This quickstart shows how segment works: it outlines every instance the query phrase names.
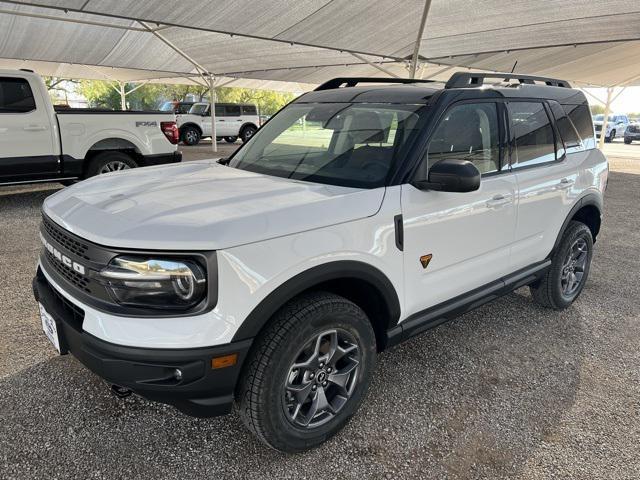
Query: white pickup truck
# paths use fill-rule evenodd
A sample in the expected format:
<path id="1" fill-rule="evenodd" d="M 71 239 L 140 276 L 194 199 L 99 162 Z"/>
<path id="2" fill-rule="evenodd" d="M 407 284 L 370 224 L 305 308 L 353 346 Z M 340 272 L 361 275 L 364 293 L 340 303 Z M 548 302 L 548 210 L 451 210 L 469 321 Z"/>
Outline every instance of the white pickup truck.
<path id="1" fill-rule="evenodd" d="M 174 114 L 165 112 L 144 112 L 57 108 L 52 105 L 46 88 L 40 76 L 30 71 L 20 70 L 0 70 L 0 184 L 28 183 L 47 181 L 69 182 L 106 172 L 144 166 L 180 162 L 182 153 L 177 152 L 178 132 Z"/>

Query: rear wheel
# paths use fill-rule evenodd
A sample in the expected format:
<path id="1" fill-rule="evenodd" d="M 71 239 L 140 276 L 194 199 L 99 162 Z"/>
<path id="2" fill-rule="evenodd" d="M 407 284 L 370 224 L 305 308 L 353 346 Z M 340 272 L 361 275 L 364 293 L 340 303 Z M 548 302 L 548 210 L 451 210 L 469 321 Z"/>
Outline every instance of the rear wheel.
<path id="1" fill-rule="evenodd" d="M 257 128 L 253 126 L 249 125 L 243 128 L 240 134 L 240 136 L 242 140 L 242 142 L 247 142 L 254 135 L 257 130 Z"/>
<path id="2" fill-rule="evenodd" d="M 181 139 L 184 144 L 189 146 L 196 145 L 200 142 L 201 135 L 200 131 L 196 128 L 191 126 L 187 126 L 182 128 L 181 133 Z"/>
<path id="3" fill-rule="evenodd" d="M 581 293 L 588 277 L 592 257 L 593 239 L 590 229 L 583 223 L 571 221 L 563 235 L 559 246 L 551 258 L 552 262 L 551 266 L 542 279 L 534 285 L 530 286 L 531 291 L 534 301 L 540 305 L 558 310 L 568 307 Z"/>
<path id="4" fill-rule="evenodd" d="M 616 133 L 615 128 L 614 131 L 613 129 L 608 137 L 605 137 L 605 141 L 608 143 L 610 143 L 615 139 Z"/>
<path id="5" fill-rule="evenodd" d="M 246 426 L 265 444 L 275 449 L 287 452 L 296 452 L 313 448 L 337 433 L 357 410 L 368 388 L 374 369 L 376 357 L 376 342 L 374 332 L 366 315 L 359 307 L 343 297 L 328 293 L 312 293 L 294 300 L 276 314 L 271 324 L 257 340 L 254 350 L 248 360 L 236 394 L 241 417 Z"/>
<path id="6" fill-rule="evenodd" d="M 125 153 L 117 151 L 106 151 L 96 155 L 91 159 L 85 177 L 90 177 L 101 174 L 138 167 L 136 163 L 130 156 Z"/>

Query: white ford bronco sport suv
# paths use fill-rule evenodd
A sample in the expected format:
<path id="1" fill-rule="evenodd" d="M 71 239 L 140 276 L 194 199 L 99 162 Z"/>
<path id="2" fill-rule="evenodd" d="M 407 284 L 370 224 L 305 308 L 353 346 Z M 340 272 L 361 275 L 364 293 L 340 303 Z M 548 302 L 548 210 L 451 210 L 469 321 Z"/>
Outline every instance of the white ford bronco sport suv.
<path id="1" fill-rule="evenodd" d="M 585 286 L 600 221 L 608 171 L 607 160 L 595 146 L 591 116 L 584 94 L 562 81 L 521 75 L 456 73 L 445 85 L 416 80 L 339 78 L 328 82 L 284 107 L 229 159 L 146 168 L 96 177 L 50 196 L 44 204 L 41 236 L 44 246 L 33 285 L 44 330 L 61 354 L 69 352 L 123 395 L 133 392 L 151 400 L 167 403 L 190 415 L 205 417 L 229 413 L 235 400 L 244 423 L 268 446 L 290 452 L 313 448 L 340 430 L 363 401 L 380 351 L 517 288 L 528 285 L 534 301 L 553 310 L 567 308 Z"/>

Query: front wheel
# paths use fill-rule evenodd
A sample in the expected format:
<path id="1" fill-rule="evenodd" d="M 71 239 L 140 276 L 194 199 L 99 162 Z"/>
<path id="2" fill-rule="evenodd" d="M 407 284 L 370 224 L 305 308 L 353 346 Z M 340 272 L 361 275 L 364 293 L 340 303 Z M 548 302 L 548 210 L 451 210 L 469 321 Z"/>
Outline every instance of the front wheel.
<path id="1" fill-rule="evenodd" d="M 199 130 L 191 126 L 187 126 L 182 129 L 181 134 L 181 138 L 184 144 L 190 146 L 197 145 L 201 139 L 201 135 Z"/>
<path id="2" fill-rule="evenodd" d="M 560 310 L 568 307 L 580 294 L 583 289 L 589 274 L 593 248 L 593 239 L 590 229 L 583 223 L 571 221 L 564 233 L 559 246 L 551 258 L 552 264 L 542 279 L 535 284 L 530 286 L 531 293 L 535 302 L 545 307 Z"/>
<path id="3" fill-rule="evenodd" d="M 632 143 L 632 139 L 630 138 L 625 138 L 624 141 L 625 144 L 630 144 Z"/>
<path id="4" fill-rule="evenodd" d="M 241 139 L 243 143 L 248 141 L 249 139 L 253 137 L 253 136 L 257 130 L 258 129 L 250 125 L 245 127 L 244 127 L 240 134 Z"/>
<path id="5" fill-rule="evenodd" d="M 291 302 L 276 314 L 271 324 L 256 340 L 255 349 L 249 357 L 236 393 L 241 418 L 247 427 L 266 445 L 283 452 L 299 452 L 318 446 L 338 432 L 355 412 L 364 398 L 374 370 L 376 358 L 376 342 L 374 332 L 367 316 L 357 305 L 342 297 L 329 293 L 319 292 L 305 295 Z"/>

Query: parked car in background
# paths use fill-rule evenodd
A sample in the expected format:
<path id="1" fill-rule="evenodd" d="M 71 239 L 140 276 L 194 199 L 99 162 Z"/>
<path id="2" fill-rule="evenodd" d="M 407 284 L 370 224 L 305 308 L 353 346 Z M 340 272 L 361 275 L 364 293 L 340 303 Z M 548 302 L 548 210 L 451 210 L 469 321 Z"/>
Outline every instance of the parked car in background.
<path id="1" fill-rule="evenodd" d="M 257 130 L 260 124 L 257 106 L 250 104 L 235 104 L 221 103 L 215 105 L 216 129 L 216 140 L 220 141 L 224 138 L 227 142 L 232 143 L 239 138 L 244 142 L 250 139 Z M 212 137 L 210 104 L 206 102 L 194 103 L 188 114 L 177 116 L 178 126 L 182 142 L 187 145 L 197 145 L 202 137 Z"/>
<path id="2" fill-rule="evenodd" d="M 613 114 L 608 117 L 605 135 L 605 141 L 610 142 L 617 137 L 623 137 L 627 127 L 630 123 L 626 114 Z M 594 124 L 596 135 L 599 138 L 601 134 L 604 118 L 604 114 L 598 114 L 594 116 Z"/>
<path id="3" fill-rule="evenodd" d="M 629 124 L 624 134 L 624 144 L 631 144 L 633 140 L 640 141 L 640 122 L 636 121 Z"/>
<path id="4" fill-rule="evenodd" d="M 160 111 L 172 112 L 177 115 L 184 114 L 188 113 L 191 108 L 195 102 L 183 101 L 178 102 L 176 101 L 168 101 L 161 104 Z"/>
<path id="5" fill-rule="evenodd" d="M 182 154 L 177 152 L 178 132 L 174 114 L 170 112 L 152 112 L 76 109 L 67 107 L 54 108 L 45 85 L 39 75 L 30 71 L 0 70 L 0 184 L 52 181 L 70 182 L 103 173 L 143 166 L 179 162 Z"/>
<path id="6" fill-rule="evenodd" d="M 374 376 L 377 353 L 520 287 L 529 286 L 533 302 L 556 311 L 569 307 L 584 290 L 599 229 L 608 169 L 606 157 L 595 146 L 592 122 L 584 93 L 559 80 L 508 74 L 478 74 L 455 73 L 445 85 L 408 79 L 336 78 L 297 98 L 272 118 L 246 146 L 224 161 L 192 162 L 89 180 L 46 198 L 41 229 L 42 250 L 33 287 L 40 308 L 43 330 L 60 354 L 72 353 L 80 362 L 112 384 L 119 395 L 134 393 L 175 406 L 186 414 L 205 417 L 229 413 L 235 400 L 240 418 L 262 442 L 280 451 L 295 452 L 315 447 L 337 433 L 357 411 Z M 383 82 L 397 85 L 357 85 Z"/>

